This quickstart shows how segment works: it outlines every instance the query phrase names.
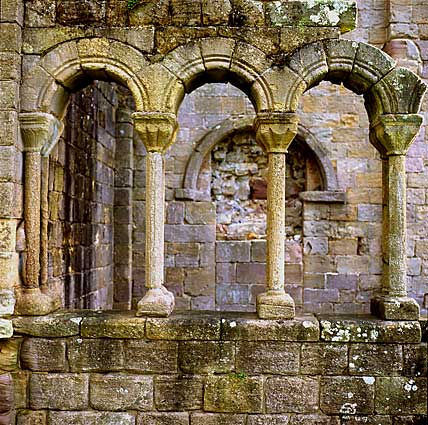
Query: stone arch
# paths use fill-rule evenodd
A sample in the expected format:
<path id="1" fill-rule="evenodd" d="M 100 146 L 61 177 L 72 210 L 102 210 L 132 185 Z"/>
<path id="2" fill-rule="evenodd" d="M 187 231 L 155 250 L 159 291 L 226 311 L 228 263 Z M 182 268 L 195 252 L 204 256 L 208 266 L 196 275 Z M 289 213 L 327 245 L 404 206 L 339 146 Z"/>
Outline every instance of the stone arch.
<path id="1" fill-rule="evenodd" d="M 252 130 L 253 126 L 254 117 L 250 116 L 235 116 L 225 120 L 207 133 L 199 140 L 188 162 L 183 182 L 183 188 L 176 191 L 176 195 L 181 198 L 197 200 L 208 199 L 206 195 L 197 189 L 197 182 L 204 159 L 219 142 L 236 131 Z M 323 191 L 338 191 L 338 186 L 336 173 L 327 153 L 321 144 L 311 132 L 300 124 L 298 127 L 297 138 L 306 145 L 313 154 L 316 161 L 319 167 L 323 183 Z"/>
<path id="2" fill-rule="evenodd" d="M 208 82 L 230 82 L 247 94 L 255 107 L 256 111 L 260 111 L 274 108 L 274 87 L 270 86 L 268 80 L 263 76 L 272 64 L 264 52 L 253 46 L 243 42 L 221 37 L 216 38 L 205 38 L 180 46 L 168 54 L 161 62 L 150 67 L 149 73 L 142 77 L 147 80 L 151 79 L 155 69 L 158 75 L 161 74 L 160 80 L 164 80 L 163 87 L 157 90 L 157 95 L 162 98 L 156 106 L 156 109 L 176 113 L 185 94 Z"/>
<path id="3" fill-rule="evenodd" d="M 330 81 L 336 84 L 343 83 L 345 87 L 357 94 L 364 96 L 366 108 L 370 122 L 375 122 L 378 116 L 385 114 L 408 114 L 418 112 L 425 90 L 425 86 L 418 76 L 405 68 L 397 67 L 393 59 L 379 49 L 361 42 L 336 39 L 312 43 L 307 45 L 296 51 L 286 60 L 286 66 L 299 76 L 305 83 L 305 91 L 325 80 Z"/>
<path id="4" fill-rule="evenodd" d="M 134 98 L 137 110 L 143 110 L 148 109 L 149 105 L 147 90 L 138 75 L 148 65 L 147 61 L 139 51 L 118 41 L 105 38 L 87 38 L 68 41 L 58 45 L 40 58 L 23 76 L 21 112 L 32 112 L 36 111 L 50 113 L 62 119 L 65 113 L 70 93 L 86 86 L 88 79 L 95 79 L 119 82 L 129 88 Z"/>

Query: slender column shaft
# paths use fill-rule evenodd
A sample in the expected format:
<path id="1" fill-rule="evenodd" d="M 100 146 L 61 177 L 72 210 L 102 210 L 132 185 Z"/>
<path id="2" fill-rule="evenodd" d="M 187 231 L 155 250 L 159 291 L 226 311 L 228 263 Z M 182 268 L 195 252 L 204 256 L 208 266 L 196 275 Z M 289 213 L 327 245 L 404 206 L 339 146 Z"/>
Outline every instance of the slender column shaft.
<path id="1" fill-rule="evenodd" d="M 267 229 L 267 287 L 268 291 L 284 291 L 284 272 L 285 250 L 285 182 L 286 160 L 286 154 L 282 153 L 269 153 L 267 200 L 268 204 Z"/>
<path id="2" fill-rule="evenodd" d="M 27 288 L 39 288 L 40 257 L 40 202 L 41 182 L 40 178 L 41 172 L 41 157 L 40 152 L 32 152 L 30 151 L 25 153 L 25 168 L 24 211 L 26 239 L 26 280 L 25 284 Z"/>
<path id="3" fill-rule="evenodd" d="M 146 286 L 148 289 L 161 288 L 164 281 L 164 202 L 165 198 L 164 183 L 163 154 L 157 152 L 148 152 L 146 158 Z"/>
<path id="4" fill-rule="evenodd" d="M 40 251 L 40 266 L 41 286 L 47 286 L 48 280 L 48 230 L 49 208 L 48 198 L 49 178 L 49 156 L 43 156 L 41 165 L 42 169 L 41 176 L 41 218 Z"/>
<path id="5" fill-rule="evenodd" d="M 382 263 L 382 287 L 381 291 L 382 295 L 386 296 L 388 292 L 387 289 L 389 286 L 389 193 L 387 189 L 385 189 L 389 187 L 389 174 L 388 157 L 382 157 L 382 183 L 383 187 L 382 194 Z"/>
<path id="6" fill-rule="evenodd" d="M 388 225 L 389 231 L 388 239 L 389 261 L 388 286 L 386 289 L 388 296 L 397 297 L 403 297 L 407 296 L 406 285 L 406 248 L 407 242 L 406 219 L 406 184 L 405 155 L 390 155 L 388 158 L 388 184 L 387 188 L 388 192 Z"/>

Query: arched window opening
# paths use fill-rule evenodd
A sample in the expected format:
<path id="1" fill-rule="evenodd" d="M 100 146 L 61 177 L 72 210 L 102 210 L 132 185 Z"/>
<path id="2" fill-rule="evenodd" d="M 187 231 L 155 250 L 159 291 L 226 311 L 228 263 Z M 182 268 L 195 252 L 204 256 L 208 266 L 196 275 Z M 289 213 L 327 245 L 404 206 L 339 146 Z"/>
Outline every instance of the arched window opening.
<path id="1" fill-rule="evenodd" d="M 133 109 L 132 98 L 128 90 L 116 84 L 95 81 L 84 89 L 71 95 L 68 110 L 64 121 L 64 133 L 49 155 L 47 237 L 48 264 L 47 277 L 49 286 L 54 286 L 58 292 L 63 293 L 63 305 L 68 308 L 108 309 L 115 308 L 128 309 L 131 305 L 132 273 L 132 224 L 133 150 L 131 113 Z"/>

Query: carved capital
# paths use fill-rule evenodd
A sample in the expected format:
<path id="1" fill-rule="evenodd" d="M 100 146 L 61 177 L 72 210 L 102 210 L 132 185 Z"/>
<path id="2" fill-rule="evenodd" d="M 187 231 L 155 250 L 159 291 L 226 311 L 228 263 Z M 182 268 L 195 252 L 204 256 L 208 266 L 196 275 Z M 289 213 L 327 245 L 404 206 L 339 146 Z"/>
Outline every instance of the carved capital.
<path id="1" fill-rule="evenodd" d="M 380 153 L 382 156 L 401 155 L 406 155 L 409 148 L 418 133 L 423 120 L 421 115 L 415 114 L 386 114 L 381 116 L 370 126 L 370 141 Z"/>
<path id="2" fill-rule="evenodd" d="M 298 125 L 299 120 L 297 114 L 293 113 L 271 112 L 258 113 L 254 121 L 254 127 L 256 134 L 256 140 L 267 153 L 287 153 L 289 146 L 297 133 Z"/>
<path id="3" fill-rule="evenodd" d="M 153 112 L 137 112 L 133 114 L 134 123 L 134 127 L 140 137 L 148 152 L 156 152 L 165 153 L 174 141 L 178 128 L 178 124 L 175 115 L 171 113 Z"/>
<path id="4" fill-rule="evenodd" d="M 19 117 L 21 131 L 25 152 L 40 152 L 42 155 L 47 156 L 55 145 L 62 133 L 64 127 L 63 123 L 51 114 L 38 112 L 32 113 L 22 113 Z"/>

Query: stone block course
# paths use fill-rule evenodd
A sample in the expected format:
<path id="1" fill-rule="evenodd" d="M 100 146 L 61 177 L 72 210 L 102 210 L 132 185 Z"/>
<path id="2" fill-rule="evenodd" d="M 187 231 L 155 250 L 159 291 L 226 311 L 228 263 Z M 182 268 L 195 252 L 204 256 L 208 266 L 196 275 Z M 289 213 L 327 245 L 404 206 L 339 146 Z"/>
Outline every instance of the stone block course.
<path id="1" fill-rule="evenodd" d="M 155 378 L 154 382 L 155 386 L 154 398 L 156 408 L 160 411 L 182 411 L 197 410 L 202 408 L 203 388 L 203 383 L 200 377 L 188 376 L 183 376 L 173 377 L 175 376 L 164 377 L 160 376 Z"/>
<path id="2" fill-rule="evenodd" d="M 319 393 L 319 382 L 317 378 L 302 377 L 272 377 L 267 379 L 266 386 L 266 408 L 268 413 L 279 413 L 283 412 L 298 413 L 310 413 L 318 411 Z"/>
<path id="3" fill-rule="evenodd" d="M 269 374 L 291 375 L 298 374 L 299 370 L 299 355 L 300 348 L 298 344 L 279 342 L 246 342 L 242 341 L 237 344 L 236 361 L 236 370 L 250 375 Z"/>
<path id="4" fill-rule="evenodd" d="M 41 409 L 64 410 L 83 410 L 89 407 L 88 403 L 89 381 L 89 376 L 85 374 L 69 374 L 65 373 L 51 374 L 37 374 L 33 373 L 30 378 L 30 393 L 29 400 L 31 408 L 36 410 Z"/>
<path id="5" fill-rule="evenodd" d="M 340 375 L 346 373 L 348 366 L 348 347 L 341 344 L 322 344 L 304 343 L 301 347 L 301 365 L 300 372 L 305 375 Z"/>
<path id="6" fill-rule="evenodd" d="M 184 341 L 179 343 L 178 365 L 181 371 L 188 374 L 207 373 L 225 373 L 233 371 L 235 367 L 235 347 L 233 343 L 226 341 L 222 342 L 206 341 Z"/>
<path id="7" fill-rule="evenodd" d="M 153 409 L 153 381 L 151 377 L 136 375 L 113 374 L 99 375 L 93 374 L 90 378 L 90 403 L 92 407 L 98 410 L 112 411 L 121 410 L 130 410 L 147 411 Z"/>
<path id="8" fill-rule="evenodd" d="M 177 343 L 173 341 L 157 341 L 135 340 L 124 340 L 124 354 L 123 369 L 124 369 L 138 373 L 176 373 L 177 369 Z"/>
<path id="9" fill-rule="evenodd" d="M 402 371 L 403 357 L 402 352 L 402 348 L 400 345 L 384 344 L 352 344 L 349 351 L 349 374 L 354 375 L 381 376 L 390 375 L 400 375 Z"/>
<path id="10" fill-rule="evenodd" d="M 262 411 L 263 407 L 263 384 L 260 377 L 250 377 L 244 374 L 232 374 L 227 376 L 209 376 L 206 382 L 204 396 L 204 410 L 210 412 L 257 413 Z"/>
<path id="11" fill-rule="evenodd" d="M 138 414 L 136 424 L 139 425 L 189 425 L 189 417 L 188 413 L 182 412 L 170 412 L 166 413 L 148 413 Z"/>
<path id="12" fill-rule="evenodd" d="M 321 411 L 326 414 L 372 414 L 374 411 L 375 385 L 375 378 L 370 376 L 360 377 L 335 376 L 333 377 L 326 377 L 321 379 L 321 384 L 320 407 Z"/>
<path id="13" fill-rule="evenodd" d="M 129 413 L 121 412 L 113 413 L 115 412 L 97 412 L 91 411 L 69 412 L 60 412 L 50 411 L 48 415 L 49 424 L 56 425 L 70 424 L 77 425 L 109 425 L 113 424 L 118 425 L 134 425 L 135 421 L 135 416 Z"/>
<path id="14" fill-rule="evenodd" d="M 376 379 L 376 411 L 381 414 L 393 414 L 397 415 L 406 414 L 426 414 L 428 406 L 427 389 L 427 383 L 426 379 L 422 378 L 394 377 L 380 377 Z"/>
<path id="15" fill-rule="evenodd" d="M 225 262 L 227 263 L 232 262 L 250 262 L 250 243 L 246 241 L 243 242 L 239 241 L 218 241 L 216 244 L 216 262 L 220 263 Z"/>
<path id="16" fill-rule="evenodd" d="M 66 343 L 64 339 L 56 339 L 32 338 L 26 338 L 22 343 L 20 355 L 22 368 L 42 372 L 66 371 L 68 366 L 66 359 Z"/>

